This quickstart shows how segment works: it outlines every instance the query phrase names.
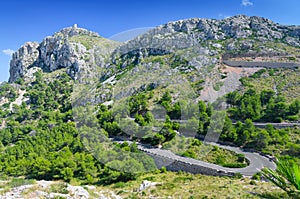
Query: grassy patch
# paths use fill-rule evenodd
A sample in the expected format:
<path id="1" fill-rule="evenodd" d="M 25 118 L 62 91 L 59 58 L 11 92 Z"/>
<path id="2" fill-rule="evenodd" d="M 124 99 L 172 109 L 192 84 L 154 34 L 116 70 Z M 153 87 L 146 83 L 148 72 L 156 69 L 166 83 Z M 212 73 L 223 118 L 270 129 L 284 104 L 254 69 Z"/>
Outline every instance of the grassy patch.
<path id="1" fill-rule="evenodd" d="M 50 193 L 55 193 L 68 194 L 69 192 L 67 189 L 67 184 L 62 182 L 61 183 L 53 184 L 51 185 L 48 191 Z"/>
<path id="2" fill-rule="evenodd" d="M 224 82 L 217 82 L 213 87 L 215 91 L 219 91 L 224 84 Z"/>
<path id="3" fill-rule="evenodd" d="M 286 198 L 283 192 L 272 185 L 271 183 L 256 181 L 256 183 L 251 183 L 251 179 L 246 178 L 238 179 L 226 177 L 219 177 L 199 175 L 195 175 L 181 172 L 178 173 L 170 172 L 155 174 L 151 173 L 143 175 L 135 181 L 127 182 L 125 187 L 117 187 L 113 185 L 102 187 L 98 187 L 99 190 L 106 190 L 107 192 L 112 191 L 124 198 L 149 198 L 150 196 L 153 198 L 157 197 L 162 198 L 182 198 L 184 199 L 197 198 L 260 198 L 267 195 L 273 198 Z M 155 182 L 159 183 L 155 186 L 150 187 L 142 191 L 143 192 L 138 191 L 140 185 L 144 179 L 150 179 L 155 177 Z"/>
<path id="4" fill-rule="evenodd" d="M 85 35 L 76 35 L 74 36 L 69 38 L 69 41 L 72 42 L 80 43 L 84 46 L 85 46 L 87 50 L 94 48 L 94 46 L 104 47 L 108 48 L 117 46 L 118 44 L 118 42 L 112 41 L 101 37 Z"/>
<path id="5" fill-rule="evenodd" d="M 32 185 L 36 183 L 36 181 L 32 179 L 16 178 L 10 178 L 8 179 L 3 180 L 5 181 L 0 181 L 0 194 L 4 194 L 5 193 L 9 191 L 11 191 L 12 188 L 14 188 L 26 185 Z M 1 199 L 1 195 L 0 196 Z"/>
<path id="6" fill-rule="evenodd" d="M 251 77 L 245 78 L 242 79 L 242 82 L 245 88 L 245 90 L 248 88 L 252 88 L 258 92 L 260 92 L 263 90 L 274 90 L 279 94 L 283 95 L 287 100 L 289 102 L 293 101 L 295 98 L 300 99 L 300 78 L 299 80 L 300 73 L 300 69 L 268 69 L 258 72 L 260 73 Z"/>
<path id="7" fill-rule="evenodd" d="M 248 164 L 243 154 L 238 154 L 232 151 L 227 150 L 219 147 L 206 144 L 204 144 L 198 140 L 190 138 L 178 137 L 176 137 L 176 138 L 172 140 L 164 145 L 164 148 L 168 149 L 179 155 L 186 156 L 184 157 L 189 157 L 207 162 L 220 165 L 226 167 L 235 168 L 239 168 L 246 167 Z"/>
<path id="8" fill-rule="evenodd" d="M 28 185 L 35 184 L 35 180 L 30 179 L 18 178 L 13 178 L 12 180 L 7 183 L 7 187 L 8 186 L 12 188 L 21 186 L 26 185 Z"/>

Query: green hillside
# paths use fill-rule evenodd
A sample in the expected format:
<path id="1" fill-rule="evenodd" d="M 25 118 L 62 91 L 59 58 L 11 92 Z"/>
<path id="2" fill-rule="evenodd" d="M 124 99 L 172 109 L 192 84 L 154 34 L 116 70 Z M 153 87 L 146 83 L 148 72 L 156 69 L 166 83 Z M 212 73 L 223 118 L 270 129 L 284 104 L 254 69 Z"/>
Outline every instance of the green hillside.
<path id="1" fill-rule="evenodd" d="M 25 184 L 34 184 L 29 191 L 23 193 L 26 198 L 31 198 L 30 193 L 40 189 L 37 184 L 43 180 L 52 181 L 51 190 L 57 192 L 66 192 L 67 183 L 84 187 L 90 192 L 91 198 L 98 198 L 96 191 L 111 194 L 116 194 L 124 198 L 280 198 L 287 198 L 287 194 L 261 178 L 260 167 L 252 177 L 230 170 L 227 177 L 221 177 L 223 171 L 218 169 L 216 176 L 167 171 L 166 167 L 158 168 L 155 160 L 142 151 L 141 146 L 175 153 L 167 158 L 177 163 L 176 155 L 211 163 L 218 168 L 247 168 L 251 163 L 245 156 L 225 147 L 233 146 L 244 152 L 254 153 L 265 158 L 268 164 L 281 158 L 300 165 L 300 84 L 299 79 L 300 69 L 270 69 L 235 67 L 224 66 L 222 59 L 241 61 L 283 62 L 298 63 L 300 44 L 297 28 L 278 24 L 263 18 L 240 15 L 223 20 L 201 19 L 190 19 L 173 22 L 159 26 L 132 40 L 124 43 L 118 43 L 101 37 L 97 34 L 76 26 L 66 28 L 55 34 L 46 38 L 40 43 L 28 43 L 20 48 L 12 58 L 9 83 L 0 83 L 0 162 L 1 194 Z M 138 192 L 138 190 L 144 179 L 157 184 Z M 212 140 L 221 144 L 215 147 L 204 142 Z M 263 124 L 263 128 L 258 128 L 256 124 Z M 95 186 L 93 191 L 87 186 Z M 251 162 L 256 166 L 261 164 Z"/>

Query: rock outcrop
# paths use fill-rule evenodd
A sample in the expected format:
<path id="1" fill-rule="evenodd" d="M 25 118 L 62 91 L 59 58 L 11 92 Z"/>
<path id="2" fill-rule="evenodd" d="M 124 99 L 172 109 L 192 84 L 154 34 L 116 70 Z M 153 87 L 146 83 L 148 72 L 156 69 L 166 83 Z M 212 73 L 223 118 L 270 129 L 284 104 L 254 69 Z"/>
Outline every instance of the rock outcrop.
<path id="1" fill-rule="evenodd" d="M 91 49 L 87 49 L 84 45 L 85 39 L 94 38 L 94 40 L 105 40 L 99 36 L 98 33 L 92 32 L 82 28 L 78 28 L 76 24 L 72 27 L 65 28 L 51 36 L 46 37 L 40 44 L 36 42 L 28 42 L 23 45 L 18 51 L 13 54 L 12 59 L 10 63 L 10 75 L 9 82 L 15 82 L 19 78 L 31 76 L 30 69 L 37 67 L 41 69 L 46 72 L 51 72 L 62 68 L 66 68 L 69 75 L 74 78 L 77 78 L 77 73 L 83 68 L 89 68 L 93 63 L 89 63 L 90 59 L 87 60 L 86 57 L 91 57 L 91 52 L 96 51 L 98 47 L 96 43 Z M 72 37 L 79 37 L 77 41 L 73 41 Z M 105 41 L 109 44 L 109 39 Z M 101 66 L 104 63 L 100 63 Z"/>
<path id="2" fill-rule="evenodd" d="M 113 54 L 113 62 L 117 65 L 123 68 L 134 63 L 139 62 L 143 57 L 147 57 L 153 55 L 163 55 L 171 53 L 181 54 L 179 55 L 190 62 L 190 64 L 197 68 L 204 66 L 212 65 L 217 63 L 216 55 L 221 54 L 236 54 L 243 53 L 243 55 L 254 56 L 258 53 L 265 56 L 286 55 L 285 50 L 277 47 L 270 47 L 265 44 L 268 42 L 275 42 L 296 47 L 300 47 L 300 27 L 296 26 L 286 26 L 275 23 L 271 20 L 255 16 L 251 17 L 243 15 L 240 15 L 221 20 L 209 19 L 203 19 L 195 18 L 171 22 L 157 27 L 117 48 Z"/>
<path id="3" fill-rule="evenodd" d="M 122 46 L 118 50 L 121 52 L 129 52 L 140 48 L 141 46 L 153 49 L 162 49 L 166 51 L 171 51 L 175 49 L 181 49 L 197 45 L 199 45 L 199 42 L 210 40 L 224 40 L 229 38 L 238 39 L 247 38 L 251 37 L 263 41 L 269 40 L 272 41 L 281 39 L 284 41 L 291 40 L 292 37 L 295 41 L 295 45 L 298 46 L 297 42 L 299 42 L 300 31 L 300 27 L 292 26 L 286 26 L 275 23 L 271 20 L 255 16 L 251 17 L 243 15 L 238 15 L 233 17 L 221 20 L 192 18 L 193 19 L 182 20 L 171 22 L 153 29 Z M 246 44 L 247 46 L 252 44 Z"/>
<path id="4" fill-rule="evenodd" d="M 39 55 L 39 51 L 38 50 L 39 44 L 36 42 L 27 42 L 16 52 L 12 55 L 12 59 L 10 63 L 10 75 L 9 82 L 13 82 L 17 80 L 18 78 L 23 77 L 23 74 L 26 74 L 29 67 L 33 65 L 38 59 Z"/>
<path id="5" fill-rule="evenodd" d="M 130 65 L 138 63 L 142 58 L 154 55 L 164 55 L 180 51 L 180 56 L 188 60 L 190 65 L 199 68 L 220 63 L 218 55 L 229 53 L 229 54 L 242 53 L 254 56 L 257 52 L 261 55 L 286 55 L 285 49 L 277 46 L 268 46 L 267 43 L 278 43 L 295 47 L 300 47 L 300 26 L 287 26 L 278 24 L 268 19 L 255 16 L 251 17 L 243 15 L 239 15 L 222 20 L 194 18 L 172 22 L 159 26 L 136 38 L 121 45 L 109 40 L 102 38 L 96 33 L 77 27 L 77 25 L 62 30 L 49 37 L 46 37 L 40 44 L 29 42 L 20 48 L 13 56 L 10 66 L 10 77 L 9 82 L 14 82 L 20 77 L 24 77 L 29 69 L 35 67 L 41 68 L 43 71 L 50 72 L 62 68 L 66 68 L 69 75 L 74 78 L 78 78 L 78 72 L 82 69 L 89 71 L 96 67 L 108 68 L 112 69 L 104 72 L 105 74 L 98 72 L 100 77 L 105 76 L 103 79 L 110 77 L 112 72 Z M 108 57 L 114 49 L 110 59 Z M 110 48 L 106 48 L 109 43 Z"/>

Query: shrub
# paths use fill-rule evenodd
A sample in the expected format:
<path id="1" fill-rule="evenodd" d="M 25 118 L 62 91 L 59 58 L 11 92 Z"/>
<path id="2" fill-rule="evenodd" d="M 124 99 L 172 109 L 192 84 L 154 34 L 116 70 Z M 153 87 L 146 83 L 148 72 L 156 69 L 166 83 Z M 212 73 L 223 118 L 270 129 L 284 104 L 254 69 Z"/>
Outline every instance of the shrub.
<path id="1" fill-rule="evenodd" d="M 195 152 L 191 150 L 189 150 L 185 151 L 182 155 L 182 156 L 187 157 L 194 158 L 195 159 L 197 157 Z"/>
<path id="2" fill-rule="evenodd" d="M 250 181 L 250 185 L 257 185 L 256 181 L 252 180 Z"/>
<path id="3" fill-rule="evenodd" d="M 112 187 L 115 188 L 123 188 L 127 185 L 123 182 L 118 182 Z"/>
<path id="4" fill-rule="evenodd" d="M 237 179 L 239 179 L 243 178 L 243 175 L 240 173 L 234 173 L 233 177 Z"/>
<path id="5" fill-rule="evenodd" d="M 247 166 L 247 164 L 243 163 L 226 163 L 222 164 L 222 166 L 230 168 L 243 168 Z"/>
<path id="6" fill-rule="evenodd" d="M 261 180 L 261 178 L 262 174 L 259 172 L 257 173 L 255 173 L 252 177 L 251 179 L 254 180 Z"/>
<path id="7" fill-rule="evenodd" d="M 166 167 L 163 167 L 160 169 L 161 173 L 166 173 L 167 171 Z"/>

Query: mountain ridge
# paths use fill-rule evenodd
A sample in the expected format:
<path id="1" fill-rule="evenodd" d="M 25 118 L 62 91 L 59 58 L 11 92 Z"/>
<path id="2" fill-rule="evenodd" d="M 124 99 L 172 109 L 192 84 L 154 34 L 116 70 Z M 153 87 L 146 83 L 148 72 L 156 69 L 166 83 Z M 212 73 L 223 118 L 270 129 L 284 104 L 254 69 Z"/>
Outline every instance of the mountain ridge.
<path id="1" fill-rule="evenodd" d="M 298 27 L 280 25 L 264 18 L 240 15 L 225 20 L 204 19 L 190 19 L 171 22 L 157 27 L 125 43 L 120 43 L 103 38 L 97 34 L 75 26 L 66 28 L 46 38 L 41 42 L 28 42 L 12 56 L 10 83 L 0 84 L 0 170 L 4 177 L 26 177 L 18 183 L 27 183 L 27 178 L 39 180 L 62 180 L 69 183 L 94 185 L 118 190 L 117 194 L 126 197 L 138 197 L 140 193 L 135 192 L 136 184 L 146 186 L 142 180 L 162 181 L 161 186 L 151 188 L 151 192 L 141 192 L 142 196 L 150 195 L 160 197 L 162 192 L 172 197 L 173 188 L 189 184 L 185 191 L 189 190 L 191 198 L 199 198 L 204 197 L 192 191 L 199 183 L 191 180 L 200 178 L 205 184 L 209 183 L 203 176 L 179 173 L 174 174 L 166 171 L 171 169 L 201 174 L 202 170 L 197 170 L 182 156 L 215 164 L 228 168 L 239 168 L 256 165 L 251 175 L 264 166 L 255 156 L 252 162 L 242 153 L 217 146 L 207 145 L 207 141 L 226 144 L 253 151 L 248 155 L 258 152 L 265 155 L 273 161 L 273 156 L 286 158 L 299 163 L 299 127 L 286 126 L 287 122 L 298 122 L 300 117 L 299 79 L 300 67 L 284 68 L 282 62 L 293 66 L 299 63 L 300 53 Z M 140 143 L 149 148 L 163 148 L 156 151 L 167 165 L 161 169 L 159 162 L 141 151 Z M 240 179 L 237 183 L 239 188 L 252 187 L 263 192 L 259 174 L 254 174 L 253 179 L 258 179 L 242 185 Z M 42 190 L 55 188 L 67 193 L 68 184 L 60 183 L 57 188 L 50 186 Z M 224 196 L 224 190 L 229 193 L 238 188 L 219 186 L 223 188 L 218 195 Z M 218 178 L 221 184 L 227 183 L 232 184 L 233 178 Z M 256 128 L 255 124 L 264 124 L 263 128 Z M 171 175 L 176 175 L 170 182 L 166 181 Z M 248 196 L 262 197 L 254 192 Z M 222 175 L 222 170 L 215 170 L 217 175 Z M 38 192 L 30 188 L 30 195 Z M 165 156 L 166 149 L 173 153 Z M 231 68 L 230 63 L 238 64 Z M 160 179 L 156 178 L 160 175 L 165 175 Z M 14 193 L 15 189 L 6 194 Z M 235 177 L 240 178 L 238 172 Z M 213 173 L 203 172 L 209 175 Z M 217 179 L 212 177 L 206 179 Z"/>
<path id="2" fill-rule="evenodd" d="M 201 99 L 207 101 L 213 101 L 229 92 L 239 89 L 242 85 L 239 79 L 252 74 L 261 68 L 251 69 L 246 68 L 238 69 L 231 69 L 222 61 L 228 59 L 251 61 L 252 58 L 277 60 L 300 62 L 300 27 L 281 25 L 265 18 L 254 16 L 238 15 L 225 19 L 219 20 L 213 19 L 193 18 L 166 23 L 155 28 L 124 43 L 113 41 L 101 37 L 97 33 L 75 26 L 65 28 L 47 37 L 40 43 L 28 42 L 14 54 L 10 64 L 10 83 L 23 79 L 27 82 L 33 81 L 35 72 L 39 71 L 50 73 L 59 69 L 64 71 L 73 79 L 82 83 L 88 82 L 96 84 L 103 84 L 108 78 L 115 82 L 121 82 L 126 80 L 119 79 L 122 75 L 133 69 L 137 70 L 140 64 L 146 74 L 154 73 L 152 65 L 158 64 L 159 69 L 163 65 L 167 66 L 168 73 L 181 73 L 192 84 L 198 85 L 197 92 Z M 110 103 L 113 92 L 112 86 L 103 86 L 97 89 L 101 97 L 96 101 L 100 103 Z M 140 85 L 135 89 L 140 90 L 147 85 Z M 158 80 L 149 84 L 159 85 Z M 197 82 L 202 82 L 199 86 Z"/>
<path id="3" fill-rule="evenodd" d="M 291 26 L 281 25 L 265 18 L 254 16 L 238 15 L 232 17 L 220 20 L 199 18 L 193 18 L 171 22 L 159 26 L 121 45 L 113 45 L 114 55 L 115 54 L 123 55 L 129 52 L 144 48 L 154 49 L 164 51 L 175 51 L 196 46 L 204 49 L 208 47 L 212 54 L 239 51 L 243 51 L 254 54 L 258 51 L 262 52 L 279 54 L 284 53 L 281 49 L 259 48 L 253 44 L 257 42 L 263 44 L 269 41 L 275 41 L 298 48 L 300 45 L 300 26 Z M 25 75 L 28 68 L 32 68 L 37 65 L 38 68 L 44 68 L 43 71 L 53 71 L 59 68 L 67 68 L 70 76 L 75 78 L 76 74 L 80 69 L 92 65 L 83 59 L 78 60 L 84 53 L 87 49 L 78 44 L 72 46 L 70 42 L 65 45 L 67 38 L 71 38 L 75 36 L 100 37 L 98 33 L 92 32 L 75 25 L 72 27 L 65 28 L 51 36 L 46 37 L 39 45 L 34 42 L 25 43 L 13 56 L 10 66 L 10 75 L 9 82 L 13 82 Z M 162 52 L 151 52 L 148 54 L 165 54 Z M 232 41 L 237 39 L 242 41 Z M 114 49 L 117 46 L 121 46 L 116 49 Z M 77 52 L 75 48 L 79 48 Z M 213 50 L 217 47 L 217 51 Z M 33 73 L 29 71 L 29 74 Z"/>

